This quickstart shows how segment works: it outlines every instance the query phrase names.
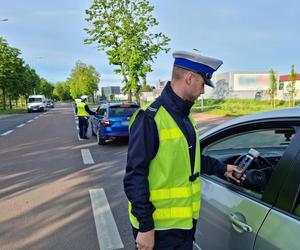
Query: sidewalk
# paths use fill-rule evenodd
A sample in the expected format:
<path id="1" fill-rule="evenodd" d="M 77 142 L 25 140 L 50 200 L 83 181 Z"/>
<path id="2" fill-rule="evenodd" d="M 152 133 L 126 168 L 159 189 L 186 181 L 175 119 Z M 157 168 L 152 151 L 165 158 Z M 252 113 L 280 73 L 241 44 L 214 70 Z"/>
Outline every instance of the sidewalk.
<path id="1" fill-rule="evenodd" d="M 221 124 L 231 119 L 233 119 L 233 117 L 223 116 L 214 115 L 210 114 L 200 113 L 192 113 L 193 118 L 195 119 L 198 124 L 199 122 L 200 128 L 200 133 L 202 133 L 209 129 Z"/>

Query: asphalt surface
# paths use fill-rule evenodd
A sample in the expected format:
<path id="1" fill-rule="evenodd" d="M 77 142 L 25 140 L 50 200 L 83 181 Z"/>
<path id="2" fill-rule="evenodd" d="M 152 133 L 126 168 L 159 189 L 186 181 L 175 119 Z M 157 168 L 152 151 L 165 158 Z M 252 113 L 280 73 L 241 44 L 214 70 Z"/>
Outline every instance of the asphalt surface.
<path id="1" fill-rule="evenodd" d="M 23 124 L 32 119 L 42 114 L 40 113 L 20 113 L 22 114 L 17 114 L 0 116 L 0 135 L 10 130 L 16 129 L 17 127 L 18 126 Z"/>
<path id="2" fill-rule="evenodd" d="M 135 248 L 127 213 L 127 201 L 124 193 L 122 180 L 124 175 L 127 153 L 127 139 L 114 141 L 103 146 L 97 145 L 96 138 L 91 136 L 90 140 L 79 140 L 74 114 L 70 104 L 57 104 L 55 108 L 45 113 L 24 114 L 7 116 L 0 118 L 0 250 L 23 249 L 100 249 L 98 237 L 102 232 L 97 233 L 89 191 L 93 189 L 103 189 L 105 193 L 125 250 Z M 95 163 L 84 165 L 81 153 L 81 149 L 88 149 Z M 202 132 L 209 127 L 217 124 L 218 122 L 209 117 L 201 116 L 203 124 Z M 6 134 L 7 130 L 12 132 Z"/>

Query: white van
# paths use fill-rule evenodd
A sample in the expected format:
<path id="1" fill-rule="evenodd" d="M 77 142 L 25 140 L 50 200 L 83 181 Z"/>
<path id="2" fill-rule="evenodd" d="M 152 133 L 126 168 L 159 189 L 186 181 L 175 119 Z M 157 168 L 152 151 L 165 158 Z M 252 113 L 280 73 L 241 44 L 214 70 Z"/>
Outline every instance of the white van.
<path id="1" fill-rule="evenodd" d="M 44 95 L 32 95 L 28 97 L 27 108 L 29 113 L 34 111 L 38 111 L 45 112 L 47 109 L 46 99 Z"/>

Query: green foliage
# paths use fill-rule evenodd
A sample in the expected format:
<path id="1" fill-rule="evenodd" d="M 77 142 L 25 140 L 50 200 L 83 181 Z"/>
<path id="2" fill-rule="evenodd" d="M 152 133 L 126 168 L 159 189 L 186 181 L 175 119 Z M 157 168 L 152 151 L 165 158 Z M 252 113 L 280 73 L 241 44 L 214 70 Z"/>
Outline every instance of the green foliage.
<path id="1" fill-rule="evenodd" d="M 11 47 L 4 38 L 0 37 L 0 94 L 2 107 L 5 111 L 8 102 L 10 109 L 13 109 L 13 100 L 17 105 L 19 100 L 22 95 L 25 99 L 28 95 L 33 94 L 34 90 L 39 88 L 40 83 L 40 79 L 35 70 L 26 65 L 23 59 L 19 57 L 21 53 L 19 49 Z"/>
<path id="2" fill-rule="evenodd" d="M 131 93 L 139 93 L 141 82 L 146 83 L 146 77 L 147 73 L 152 71 L 151 65 L 159 52 L 162 51 L 166 52 L 170 49 L 166 47 L 169 43 L 170 39 L 161 33 L 151 33 L 150 29 L 158 25 L 157 21 L 151 14 L 154 8 L 147 0 L 137 0 L 133 1 L 125 0 L 94 0 L 92 5 L 86 12 L 87 16 L 86 21 L 90 22 L 90 28 L 85 29 L 89 37 L 85 41 L 87 44 L 96 43 L 99 50 L 105 51 L 108 56 L 109 63 L 116 66 L 115 72 L 122 75 L 124 86 L 123 91 L 127 92 L 129 97 L 129 101 L 131 101 Z"/>
<path id="3" fill-rule="evenodd" d="M 69 82 L 57 82 L 54 86 L 53 96 L 56 100 L 57 97 L 60 101 L 65 101 L 70 100 L 72 99 L 70 93 L 70 87 L 68 83 Z"/>
<path id="4" fill-rule="evenodd" d="M 54 86 L 45 79 L 41 77 L 39 87 L 37 92 L 41 94 L 44 94 L 47 98 L 51 98 L 52 100 L 53 96 Z"/>
<path id="5" fill-rule="evenodd" d="M 271 69 L 270 72 L 270 89 L 269 87 L 268 92 L 272 102 L 272 107 L 275 108 L 276 104 L 276 98 L 275 100 L 277 93 L 277 86 L 278 84 L 277 77 L 273 69 Z"/>
<path id="6" fill-rule="evenodd" d="M 152 90 L 152 87 L 149 85 L 146 84 L 142 86 L 140 91 L 143 92 L 152 92 L 153 88 Z"/>
<path id="7" fill-rule="evenodd" d="M 75 66 L 72 70 L 71 74 L 67 81 L 70 88 L 70 93 L 72 98 L 75 99 L 81 96 L 82 95 L 87 95 L 92 96 L 93 100 L 94 98 L 94 94 L 98 89 L 98 84 L 100 80 L 100 75 L 95 69 L 93 66 L 89 66 L 79 61 L 77 61 Z"/>
<path id="8" fill-rule="evenodd" d="M 208 112 L 213 114 L 229 116 L 237 116 L 249 114 L 258 112 L 271 110 L 269 101 L 265 100 L 253 99 L 204 99 L 204 112 Z M 197 100 L 192 109 L 193 112 L 201 112 L 201 100 Z M 284 101 L 280 101 L 276 107 L 277 109 L 286 108 L 288 107 L 288 103 Z"/>
<path id="9" fill-rule="evenodd" d="M 295 105 L 295 97 L 297 93 L 296 86 L 297 76 L 297 72 L 295 71 L 295 67 L 293 64 L 291 67 L 290 81 L 288 85 L 287 86 L 287 90 L 289 94 L 290 98 L 290 102 L 289 102 L 291 107 L 294 107 Z"/>

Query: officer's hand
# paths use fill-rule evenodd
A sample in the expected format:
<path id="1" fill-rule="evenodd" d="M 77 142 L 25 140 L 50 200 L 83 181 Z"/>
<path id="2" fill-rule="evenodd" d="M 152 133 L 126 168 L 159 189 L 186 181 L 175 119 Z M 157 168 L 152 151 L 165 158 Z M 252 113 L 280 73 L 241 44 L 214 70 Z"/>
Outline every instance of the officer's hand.
<path id="1" fill-rule="evenodd" d="M 237 167 L 233 165 L 227 165 L 227 171 L 225 172 L 225 176 L 230 179 L 239 184 L 240 182 L 240 180 L 244 180 L 245 180 L 246 176 L 245 174 L 243 175 L 239 181 L 238 179 L 237 179 L 232 175 L 234 172 L 241 173 L 241 171 L 237 169 Z"/>
<path id="2" fill-rule="evenodd" d="M 154 229 L 147 232 L 140 232 L 137 234 L 136 241 L 137 249 L 140 250 L 152 250 L 154 247 L 154 239 L 155 241 L 154 233 Z"/>

